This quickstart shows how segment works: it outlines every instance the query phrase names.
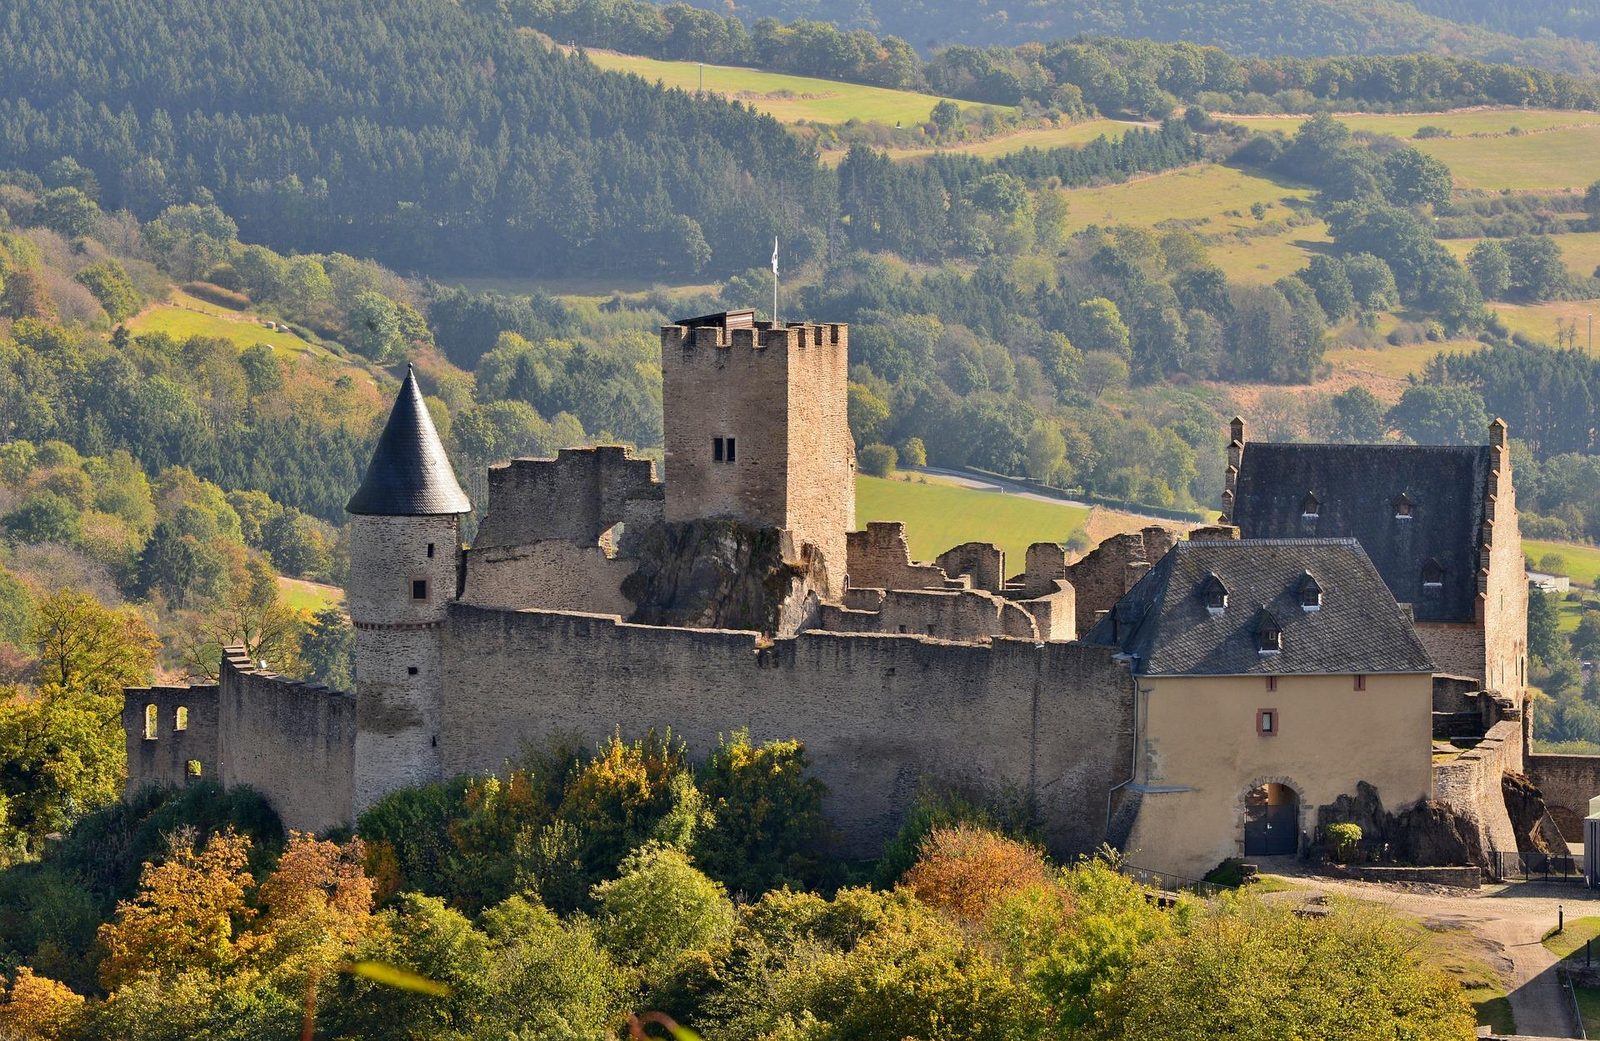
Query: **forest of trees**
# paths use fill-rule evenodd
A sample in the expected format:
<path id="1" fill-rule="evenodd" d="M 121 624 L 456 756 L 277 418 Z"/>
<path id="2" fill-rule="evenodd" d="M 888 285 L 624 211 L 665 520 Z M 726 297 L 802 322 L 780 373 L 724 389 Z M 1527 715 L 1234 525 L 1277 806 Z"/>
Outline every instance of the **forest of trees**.
<path id="1" fill-rule="evenodd" d="M 517 24 L 532 27 L 558 41 L 666 59 L 717 62 L 940 94 L 1006 105 L 1028 104 L 1076 118 L 1093 111 L 1162 118 L 1181 102 L 1229 112 L 1310 111 L 1323 107 L 1426 110 L 1478 104 L 1523 104 L 1584 108 L 1600 105 L 1600 90 L 1590 81 L 1516 66 L 1428 54 L 1317 58 L 1239 57 L 1220 48 L 1093 35 L 1008 48 L 955 45 L 938 49 L 925 62 L 905 40 L 814 20 L 785 24 L 769 15 L 747 26 L 738 18 L 678 2 L 663 6 L 644 0 L 479 0 L 485 9 L 508 11 Z"/>
<path id="2" fill-rule="evenodd" d="M 1422 0 L 1415 4 L 1384 0 L 1336 3 L 1325 0 L 1280 0 L 1269 5 L 1243 0 L 1166 1 L 1136 4 L 1104 1 L 1064 4 L 1038 0 L 1006 0 L 978 4 L 955 0 L 746 0 L 738 9 L 748 19 L 813 20 L 900 37 L 926 52 L 954 44 L 1015 46 L 1087 33 L 1193 42 L 1253 57 L 1393 54 L 1415 52 L 1480 57 L 1584 75 L 1600 69 L 1600 49 L 1594 45 L 1592 11 L 1550 0 L 1514 8 L 1488 0 Z M 697 7 L 726 10 L 721 1 L 693 0 Z"/>
<path id="3" fill-rule="evenodd" d="M 1370 905 L 1337 903 L 1315 917 L 1244 893 L 1165 906 L 1120 872 L 1114 855 L 1055 865 L 1028 836 L 1026 817 L 927 794 L 874 862 L 839 861 L 804 749 L 792 741 L 757 745 L 735 732 L 697 763 L 669 733 L 586 748 L 538 748 L 501 774 L 394 792 L 360 818 L 360 840 L 285 834 L 255 794 L 196 785 L 179 792 L 153 792 L 80 822 L 40 862 L 0 871 L 0 1009 L 0 1034 L 34 1041 L 347 1039 L 441 1041 L 623 1037 L 630 1022 L 678 1023 L 718 1040 L 1029 1041 L 1065 1035 L 1095 1041 L 1192 1038 L 1194 1023 L 1225 1024 L 1238 1037 L 1402 1036 L 1420 1041 L 1466 1041 L 1475 1019 L 1460 984 L 1426 960 L 1407 926 Z"/>

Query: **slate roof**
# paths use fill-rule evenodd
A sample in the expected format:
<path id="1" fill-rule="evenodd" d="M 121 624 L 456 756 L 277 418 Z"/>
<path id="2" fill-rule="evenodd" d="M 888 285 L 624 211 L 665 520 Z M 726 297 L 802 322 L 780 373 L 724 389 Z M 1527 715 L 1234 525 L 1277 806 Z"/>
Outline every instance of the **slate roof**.
<path id="1" fill-rule="evenodd" d="M 1416 621 L 1470 622 L 1474 618 L 1481 535 L 1491 451 L 1485 446 L 1343 445 L 1245 443 L 1230 520 L 1246 539 L 1349 537 L 1359 541 L 1398 602 L 1412 604 Z M 1444 570 L 1439 587 L 1423 588 L 1422 571 L 1431 558 Z M 1309 492 L 1319 501 L 1316 519 L 1303 517 L 1303 505 Z M 1410 519 L 1397 519 L 1395 506 L 1404 497 L 1410 501 Z"/>
<path id="2" fill-rule="evenodd" d="M 1432 673 L 1433 666 L 1412 627 L 1360 545 L 1353 539 L 1179 541 L 1085 637 L 1085 642 L 1115 646 L 1135 657 L 1134 670 L 1144 676 Z M 1227 589 L 1227 604 L 1219 613 L 1208 610 L 1206 592 L 1213 576 Z M 1261 654 L 1261 630 L 1274 626 L 1282 632 L 1280 652 Z M 1308 573 L 1320 591 L 1320 607 L 1308 612 L 1301 603 Z"/>
<path id="3" fill-rule="evenodd" d="M 383 429 L 361 486 L 346 506 L 347 513 L 360 515 L 409 516 L 460 514 L 470 512 L 472 505 L 460 487 L 425 404 L 413 371 L 410 366 L 386 425 Z"/>

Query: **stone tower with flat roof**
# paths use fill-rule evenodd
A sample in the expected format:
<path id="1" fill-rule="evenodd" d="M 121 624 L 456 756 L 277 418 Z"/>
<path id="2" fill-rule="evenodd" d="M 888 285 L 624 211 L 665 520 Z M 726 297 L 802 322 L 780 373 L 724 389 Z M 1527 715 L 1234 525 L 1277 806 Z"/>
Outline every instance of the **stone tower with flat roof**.
<path id="1" fill-rule="evenodd" d="M 800 543 L 810 543 L 823 553 L 831 593 L 843 592 L 847 532 L 855 528 L 855 452 L 847 420 L 848 327 L 840 324 L 776 326 L 755 320 L 752 311 L 737 311 L 681 320 L 661 331 L 664 396 L 666 521 L 675 522 L 727 517 L 755 526 L 785 529 Z"/>
<path id="2" fill-rule="evenodd" d="M 460 517 L 472 509 L 446 456 L 413 372 L 408 371 L 363 482 L 345 509 L 352 515 L 348 608 L 356 633 L 356 728 L 353 800 L 357 815 L 393 788 L 440 780 L 441 672 L 440 644 L 449 603 L 455 598 L 460 550 Z"/>

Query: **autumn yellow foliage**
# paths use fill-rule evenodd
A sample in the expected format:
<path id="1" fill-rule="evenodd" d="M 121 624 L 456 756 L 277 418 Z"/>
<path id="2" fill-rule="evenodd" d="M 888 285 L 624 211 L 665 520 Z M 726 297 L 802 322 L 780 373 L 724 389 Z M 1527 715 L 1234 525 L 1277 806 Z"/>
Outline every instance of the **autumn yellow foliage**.
<path id="1" fill-rule="evenodd" d="M 0 1037 L 12 1041 L 56 1041 L 67 1036 L 75 1025 L 83 1009 L 84 999 L 62 983 L 36 974 L 29 968 L 23 965 L 9 991 L 0 983 Z"/>
<path id="2" fill-rule="evenodd" d="M 953 827 L 933 829 L 922 842 L 918 859 L 903 879 L 918 899 L 967 923 L 981 923 L 1005 897 L 1032 887 L 1051 884 L 1052 872 L 1038 848 L 964 822 Z"/>

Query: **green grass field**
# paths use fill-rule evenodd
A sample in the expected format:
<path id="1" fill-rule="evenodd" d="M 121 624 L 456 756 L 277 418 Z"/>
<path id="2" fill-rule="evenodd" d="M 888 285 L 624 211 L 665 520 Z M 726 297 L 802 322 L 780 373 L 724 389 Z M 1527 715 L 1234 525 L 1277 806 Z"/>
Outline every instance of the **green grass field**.
<path id="1" fill-rule="evenodd" d="M 908 125 L 928 120 L 933 107 L 942 99 L 938 96 L 744 68 L 705 64 L 704 69 L 704 90 L 748 103 L 786 123 L 804 121 L 837 124 L 853 120 L 893 125 L 898 122 Z M 588 50 L 588 58 L 603 69 L 635 73 L 646 80 L 690 91 L 701 88 L 701 66 L 694 62 L 665 61 L 608 51 Z M 987 108 L 1012 109 L 957 100 L 962 109 Z"/>
<path id="2" fill-rule="evenodd" d="M 124 323 L 133 335 L 164 332 L 180 340 L 198 335 L 232 341 L 242 348 L 261 343 L 272 347 L 275 352 L 330 357 L 330 352 L 293 334 L 266 328 L 259 317 L 246 312 L 235 312 L 202 300 L 175 289 L 164 302 L 151 307 Z"/>
<path id="3" fill-rule="evenodd" d="M 1553 301 L 1523 305 L 1495 302 L 1490 305 L 1513 333 L 1520 333 L 1552 345 L 1556 344 L 1559 325 L 1574 322 L 1578 337 L 1576 348 L 1587 349 L 1588 316 L 1592 314 L 1596 319 L 1596 325 L 1600 325 L 1600 300 L 1578 300 L 1574 301 Z M 1595 349 L 1600 351 L 1600 329 L 1596 329 Z"/>
<path id="4" fill-rule="evenodd" d="M 1091 225 L 1131 224 L 1155 228 L 1184 227 L 1206 240 L 1209 255 L 1231 278 L 1245 281 L 1270 282 L 1303 266 L 1318 244 L 1327 241 L 1326 227 L 1319 221 L 1289 228 L 1287 222 L 1312 195 L 1314 190 L 1226 166 L 1203 163 L 1118 184 L 1066 190 L 1069 233 Z M 1251 207 L 1258 203 L 1267 208 L 1260 221 L 1251 214 Z M 1273 229 L 1271 234 L 1259 234 L 1264 227 Z"/>
<path id="5" fill-rule="evenodd" d="M 1582 189 L 1600 175 L 1600 125 L 1589 125 L 1515 136 L 1442 138 L 1414 142 L 1419 149 L 1443 161 L 1450 168 L 1458 188 L 1492 190 L 1523 190 Z"/>
<path id="6" fill-rule="evenodd" d="M 1484 345 L 1478 340 L 1455 340 L 1384 347 L 1376 350 L 1341 348 L 1327 351 L 1323 357 L 1335 368 L 1366 372 L 1392 379 L 1402 379 L 1409 375 L 1421 373 L 1428 362 L 1436 355 L 1447 352 L 1469 352 L 1481 349 Z"/>
<path id="7" fill-rule="evenodd" d="M 1524 130 L 1544 130 L 1561 127 L 1600 125 L 1600 113 L 1581 111 L 1545 109 L 1486 108 L 1433 113 L 1372 114 L 1368 113 L 1337 114 L 1336 119 L 1355 130 L 1365 130 L 1410 139 L 1421 126 L 1439 126 L 1458 136 L 1473 134 L 1505 134 L 1513 128 Z M 1306 117 L 1294 115 L 1264 116 L 1238 116 L 1218 114 L 1219 118 L 1235 120 L 1253 129 L 1277 129 L 1292 133 Z"/>
<path id="8" fill-rule="evenodd" d="M 1029 147 L 1047 149 L 1085 144 L 1103 136 L 1116 140 L 1135 127 L 1156 125 L 1105 119 L 1094 119 L 1059 127 L 1030 128 L 977 141 L 941 148 L 897 148 L 888 150 L 888 155 L 897 160 L 912 159 L 931 155 L 941 151 L 966 154 L 991 159 L 1010 154 Z M 842 161 L 843 153 L 829 153 L 825 160 L 834 163 Z"/>
<path id="9" fill-rule="evenodd" d="M 344 591 L 336 586 L 279 576 L 278 580 L 279 592 L 283 602 L 293 609 L 307 616 L 312 615 L 329 605 L 342 605 L 344 601 Z"/>
<path id="10" fill-rule="evenodd" d="M 1560 572 L 1570 577 L 1575 584 L 1593 588 L 1600 577 L 1600 547 L 1571 543 L 1525 539 L 1523 543 L 1524 555 L 1532 559 L 1536 565 L 1546 554 L 1555 554 L 1564 558 L 1565 563 Z"/>
<path id="11" fill-rule="evenodd" d="M 904 521 L 913 559 L 928 560 L 966 541 L 989 541 L 1002 548 L 1019 569 L 1028 544 L 1044 541 L 1065 542 L 1072 533 L 1082 530 L 1090 511 L 1082 508 L 943 484 L 875 478 L 863 475 L 857 478 L 857 523 L 860 528 L 870 521 Z"/>

